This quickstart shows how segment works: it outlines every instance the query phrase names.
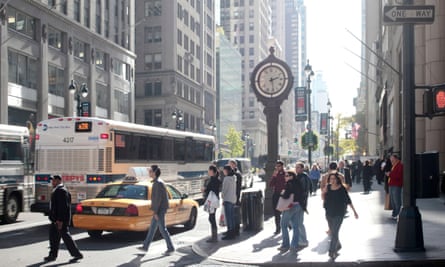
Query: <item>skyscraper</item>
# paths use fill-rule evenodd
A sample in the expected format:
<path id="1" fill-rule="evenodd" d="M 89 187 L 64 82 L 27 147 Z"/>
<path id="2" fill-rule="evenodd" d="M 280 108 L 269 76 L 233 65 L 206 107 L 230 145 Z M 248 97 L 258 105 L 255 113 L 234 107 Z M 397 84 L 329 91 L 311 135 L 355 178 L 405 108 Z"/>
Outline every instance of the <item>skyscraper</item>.
<path id="1" fill-rule="evenodd" d="M 220 17 L 221 25 L 230 41 L 239 51 L 242 57 L 242 70 L 243 94 L 242 117 L 244 134 L 248 135 L 254 145 L 250 152 L 254 164 L 256 163 L 260 155 L 265 155 L 267 152 L 267 136 L 266 121 L 263 112 L 263 107 L 257 100 L 250 86 L 250 76 L 251 72 L 256 65 L 268 56 L 268 42 L 270 34 L 270 17 L 271 11 L 268 0 L 254 0 L 238 1 L 222 0 L 220 3 Z"/>
<path id="2" fill-rule="evenodd" d="M 215 125 L 215 104 L 216 100 L 215 79 L 216 68 L 215 63 L 215 16 L 214 1 L 192 0 L 150 0 L 138 3 L 136 10 L 136 52 L 138 56 L 136 62 L 136 122 L 144 124 L 211 134 L 213 129 L 209 126 Z"/>

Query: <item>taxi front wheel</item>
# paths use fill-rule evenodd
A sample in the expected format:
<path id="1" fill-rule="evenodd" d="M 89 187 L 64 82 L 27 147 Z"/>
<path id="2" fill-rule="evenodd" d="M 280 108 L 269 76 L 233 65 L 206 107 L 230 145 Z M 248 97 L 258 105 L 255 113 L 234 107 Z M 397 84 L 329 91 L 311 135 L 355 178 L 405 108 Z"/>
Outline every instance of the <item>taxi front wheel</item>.
<path id="1" fill-rule="evenodd" d="M 197 216 L 197 209 L 194 207 L 193 207 L 190 214 L 189 218 L 190 219 L 186 222 L 185 227 L 187 230 L 193 229 L 196 224 Z"/>

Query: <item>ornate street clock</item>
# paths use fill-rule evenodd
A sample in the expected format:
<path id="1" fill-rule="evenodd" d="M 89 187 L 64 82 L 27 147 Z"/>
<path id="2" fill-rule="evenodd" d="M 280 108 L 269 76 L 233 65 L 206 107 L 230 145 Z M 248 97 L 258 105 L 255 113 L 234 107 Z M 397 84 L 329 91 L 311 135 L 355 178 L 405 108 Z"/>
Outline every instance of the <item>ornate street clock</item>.
<path id="1" fill-rule="evenodd" d="M 264 113 L 266 117 L 267 125 L 267 152 L 266 175 L 267 179 L 272 178 L 273 171 L 278 155 L 278 141 L 279 115 L 281 112 L 281 105 L 285 99 L 287 99 L 290 91 L 293 85 L 293 78 L 292 73 L 288 65 L 283 61 L 274 56 L 275 49 L 272 47 L 269 49 L 270 55 L 256 66 L 253 71 L 250 78 L 251 86 L 258 100 L 262 102 L 264 106 Z M 265 213 L 272 214 L 275 209 L 271 204 L 272 191 L 271 191 L 270 187 L 266 187 Z M 290 110 L 286 110 L 285 112 L 294 112 L 294 108 Z"/>
<path id="2" fill-rule="evenodd" d="M 258 99 L 266 105 L 265 101 L 267 102 L 271 100 L 282 100 L 286 99 L 293 84 L 293 77 L 289 67 L 285 62 L 275 57 L 273 46 L 270 49 L 270 55 L 256 66 L 253 71 L 251 77 L 251 84 Z"/>

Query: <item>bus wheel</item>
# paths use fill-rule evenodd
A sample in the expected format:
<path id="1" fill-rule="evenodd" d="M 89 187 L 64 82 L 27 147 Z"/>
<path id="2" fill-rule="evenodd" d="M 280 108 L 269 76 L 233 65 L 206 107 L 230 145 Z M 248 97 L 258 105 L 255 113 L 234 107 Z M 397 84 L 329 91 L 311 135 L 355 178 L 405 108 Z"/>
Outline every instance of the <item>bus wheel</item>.
<path id="1" fill-rule="evenodd" d="M 185 227 L 185 228 L 189 230 L 194 228 L 195 224 L 196 226 L 197 216 L 197 211 L 195 207 L 193 207 L 190 214 L 189 220 L 186 222 Z"/>
<path id="2" fill-rule="evenodd" d="M 101 230 L 90 230 L 89 229 L 88 234 L 91 238 L 101 238 L 102 234 L 103 231 Z"/>
<path id="3" fill-rule="evenodd" d="M 15 195 L 11 195 L 7 201 L 5 209 L 5 214 L 3 218 L 6 223 L 15 223 L 18 216 L 19 210 L 19 206 L 17 198 Z"/>

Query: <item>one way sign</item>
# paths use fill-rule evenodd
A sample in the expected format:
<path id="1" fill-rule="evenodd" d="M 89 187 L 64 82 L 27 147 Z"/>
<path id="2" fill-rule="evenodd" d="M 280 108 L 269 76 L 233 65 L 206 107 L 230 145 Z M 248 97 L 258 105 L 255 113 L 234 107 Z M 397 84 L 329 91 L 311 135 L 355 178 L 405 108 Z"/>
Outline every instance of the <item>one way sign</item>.
<path id="1" fill-rule="evenodd" d="M 407 6 L 384 6 L 383 23 L 386 24 L 401 24 L 408 23 L 419 24 L 421 23 L 426 24 L 430 24 L 434 22 L 434 16 L 435 6 L 429 5 L 420 6 L 416 5 L 411 6 L 405 5 Z"/>

